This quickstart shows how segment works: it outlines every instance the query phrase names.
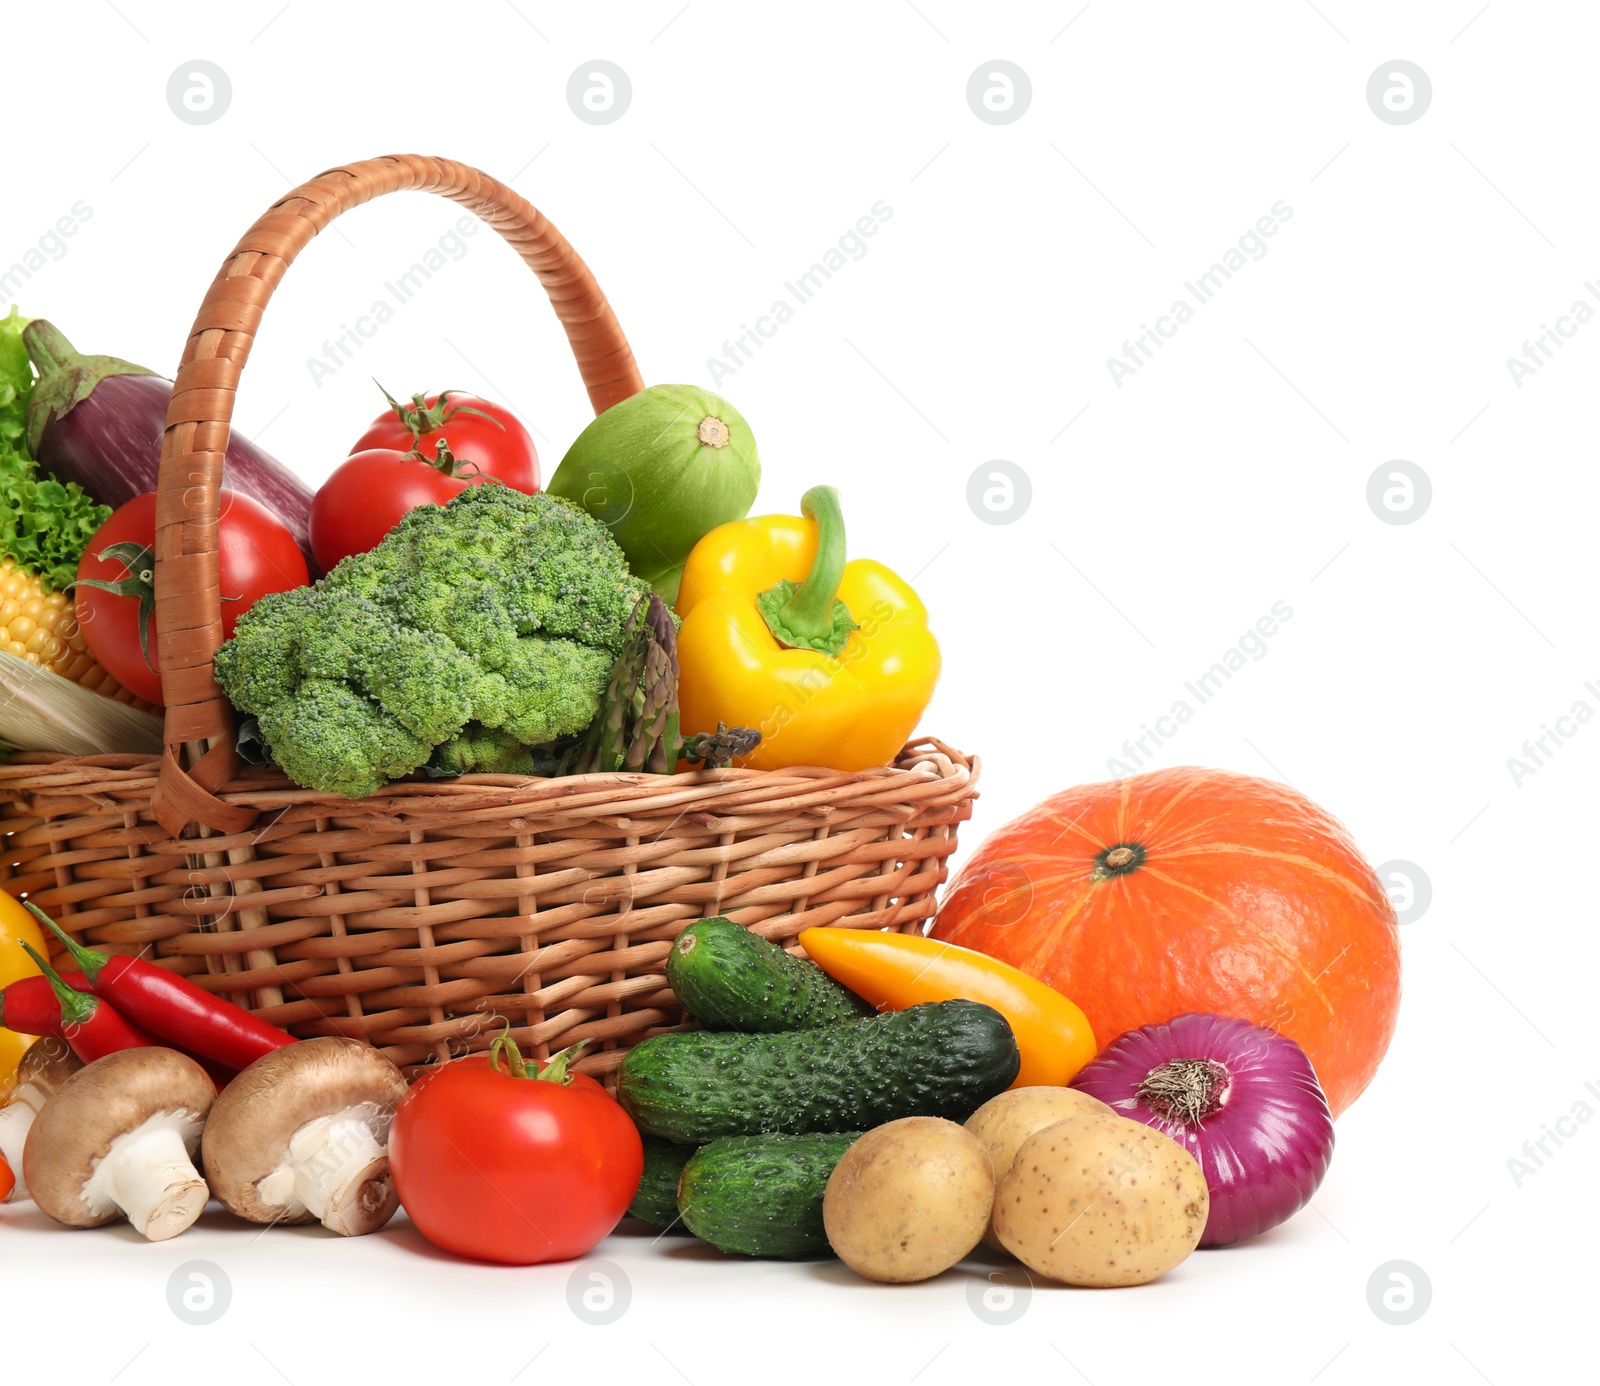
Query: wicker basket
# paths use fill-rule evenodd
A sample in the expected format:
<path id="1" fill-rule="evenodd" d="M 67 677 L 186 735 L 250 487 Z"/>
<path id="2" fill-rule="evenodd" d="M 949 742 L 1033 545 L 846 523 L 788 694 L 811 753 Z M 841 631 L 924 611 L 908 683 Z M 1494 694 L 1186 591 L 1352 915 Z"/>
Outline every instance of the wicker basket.
<path id="1" fill-rule="evenodd" d="M 245 235 L 207 292 L 184 350 L 166 422 L 159 487 L 156 582 L 166 714 L 163 758 L 24 755 L 0 767 L 0 884 L 31 897 L 79 938 L 112 951 L 143 952 L 303 1037 L 335 1033 L 364 1039 L 407 1068 L 486 1046 L 507 1020 L 520 1044 L 540 1057 L 586 1036 L 598 1041 L 578 1067 L 607 1074 L 632 1042 L 685 1023 L 662 973 L 671 938 L 700 916 L 722 913 L 782 942 L 813 924 L 920 931 L 976 793 L 979 765 L 933 739 L 908 745 L 894 766 L 869 772 L 724 770 L 664 776 L 613 774 L 547 779 L 484 775 L 398 785 L 359 802 L 320 794 L 237 761 L 232 714 L 211 673 L 221 631 L 216 546 L 220 480 L 236 389 L 266 303 L 296 254 L 336 216 L 381 194 L 412 189 L 438 193 L 466 206 L 502 234 L 540 279 L 565 329 L 596 413 L 643 387 L 629 347 L 591 273 L 557 230 L 515 191 L 450 160 L 396 155 L 325 172 L 278 201 Z"/>

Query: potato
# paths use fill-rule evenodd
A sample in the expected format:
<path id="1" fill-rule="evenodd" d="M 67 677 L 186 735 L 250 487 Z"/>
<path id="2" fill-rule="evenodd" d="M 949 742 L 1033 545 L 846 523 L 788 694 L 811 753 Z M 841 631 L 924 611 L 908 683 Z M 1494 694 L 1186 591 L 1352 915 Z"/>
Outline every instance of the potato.
<path id="1" fill-rule="evenodd" d="M 1073 1089 L 1054 1086 L 1037 1086 L 1007 1090 L 983 1105 L 965 1123 L 966 1129 L 983 1143 L 991 1158 L 997 1183 L 1009 1172 L 1018 1147 L 1034 1132 L 1054 1123 L 1076 1115 L 1115 1115 L 1111 1108 L 1096 1098 Z M 997 1250 L 1004 1250 L 991 1225 L 985 1232 L 982 1241 Z"/>
<path id="2" fill-rule="evenodd" d="M 1003 1246 L 1032 1270 L 1065 1283 L 1082 1286 L 1128 1286 L 1152 1281 L 1185 1259 L 1200 1240 L 1209 1212 L 1209 1192 L 1199 1164 L 1175 1141 L 1140 1122 L 1113 1115 L 1076 1116 L 1043 1128 L 1024 1141 L 996 1194 L 993 1227 Z"/>
<path id="3" fill-rule="evenodd" d="M 823 1205 L 824 1225 L 830 1244 L 847 1266 L 868 1279 L 893 1283 L 921 1281 L 941 1273 L 970 1253 L 987 1227 L 994 1198 L 995 1181 L 990 1158 L 977 1138 L 952 1121 L 929 1117 L 909 1117 L 882 1125 L 862 1136 L 846 1153 L 827 1183 Z"/>

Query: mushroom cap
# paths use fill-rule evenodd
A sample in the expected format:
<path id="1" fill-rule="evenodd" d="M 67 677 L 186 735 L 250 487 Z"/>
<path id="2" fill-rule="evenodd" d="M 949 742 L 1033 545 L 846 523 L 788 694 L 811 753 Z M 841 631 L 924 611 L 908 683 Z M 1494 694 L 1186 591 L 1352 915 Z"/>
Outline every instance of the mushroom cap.
<path id="1" fill-rule="evenodd" d="M 385 1125 L 408 1084 L 396 1066 L 365 1042 L 342 1037 L 319 1037 L 284 1046 L 262 1056 L 232 1080 L 217 1098 L 201 1143 L 205 1172 L 214 1195 L 232 1214 L 259 1223 L 303 1223 L 317 1220 L 309 1211 L 289 1217 L 283 1205 L 265 1201 L 256 1185 L 286 1162 L 291 1137 L 307 1123 L 365 1104 L 375 1104 Z"/>
<path id="2" fill-rule="evenodd" d="M 84 1197 L 84 1187 L 116 1138 L 160 1113 L 190 1112 L 202 1124 L 215 1099 L 215 1085 L 198 1063 L 174 1049 L 143 1047 L 115 1052 L 80 1068 L 63 1082 L 32 1123 L 24 1150 L 24 1180 L 38 1207 L 61 1224 L 82 1227 L 98 1226 L 124 1216 L 119 1209 L 99 1214 Z"/>
<path id="3" fill-rule="evenodd" d="M 18 1088 L 31 1083 L 47 1096 L 57 1092 L 65 1081 L 85 1066 L 63 1038 L 48 1036 L 39 1039 L 25 1052 L 18 1065 L 16 1083 Z"/>

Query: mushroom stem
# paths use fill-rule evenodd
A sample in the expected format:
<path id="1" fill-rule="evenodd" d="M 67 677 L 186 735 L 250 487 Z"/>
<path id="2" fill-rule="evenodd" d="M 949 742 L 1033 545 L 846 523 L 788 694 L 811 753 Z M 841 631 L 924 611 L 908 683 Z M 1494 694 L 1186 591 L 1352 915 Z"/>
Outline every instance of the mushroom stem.
<path id="1" fill-rule="evenodd" d="M 373 1129 L 381 1117 L 376 1106 L 368 1102 L 301 1125 L 289 1141 L 287 1160 L 257 1186 L 262 1198 L 287 1207 L 292 1218 L 305 1210 L 334 1232 L 354 1236 L 369 1230 L 370 1218 L 392 1200 L 392 1180 L 386 1148 L 376 1139 Z"/>
<path id="2" fill-rule="evenodd" d="M 19 1088 L 8 1105 L 0 1109 L 0 1155 L 14 1172 L 15 1186 L 5 1202 L 29 1198 L 23 1179 L 23 1154 L 27 1136 L 36 1114 L 36 1107 L 22 1098 L 23 1088 Z"/>
<path id="3" fill-rule="evenodd" d="M 191 1153 L 198 1145 L 202 1122 L 186 1112 L 162 1112 L 150 1117 L 138 1127 L 115 1138 L 85 1186 L 85 1198 L 104 1200 L 122 1211 L 136 1230 L 151 1241 L 163 1241 L 184 1231 L 198 1219 L 210 1194 L 193 1163 Z"/>

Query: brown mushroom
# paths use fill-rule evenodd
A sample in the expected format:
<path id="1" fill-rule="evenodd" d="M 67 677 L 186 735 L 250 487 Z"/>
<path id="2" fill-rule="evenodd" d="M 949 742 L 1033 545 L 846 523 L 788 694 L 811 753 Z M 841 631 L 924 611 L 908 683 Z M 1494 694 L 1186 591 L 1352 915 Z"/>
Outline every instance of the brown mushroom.
<path id="1" fill-rule="evenodd" d="M 369 1045 L 353 1039 L 323 1036 L 283 1047 L 261 1057 L 230 1082 L 216 1101 L 203 1141 L 203 1164 L 215 1195 L 235 1215 L 257 1223 L 302 1223 L 316 1220 L 340 1235 L 360 1235 L 382 1228 L 398 1206 L 387 1151 L 387 1135 L 396 1104 L 407 1088 L 401 1071 Z"/>
<path id="2" fill-rule="evenodd" d="M 0 1154 L 16 1176 L 14 1188 L 4 1202 L 30 1198 L 23 1175 L 23 1155 L 28 1134 L 40 1109 L 68 1078 L 84 1067 L 65 1040 L 57 1037 L 45 1037 L 37 1040 L 24 1054 L 18 1065 L 14 1086 L 7 1105 L 0 1109 Z"/>
<path id="3" fill-rule="evenodd" d="M 147 1239 L 161 1242 L 191 1227 L 205 1206 L 209 1192 L 194 1163 L 204 1125 L 215 1096 L 214 1084 L 196 1061 L 172 1049 L 147 1047 L 120 1051 L 96 1060 L 68 1078 L 35 1117 L 24 1150 L 25 1181 L 40 1209 L 67 1226 L 95 1227 L 124 1216 Z"/>

